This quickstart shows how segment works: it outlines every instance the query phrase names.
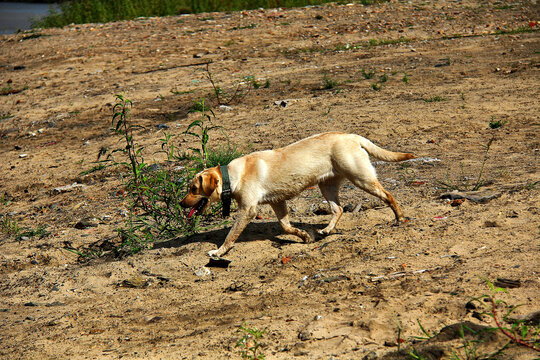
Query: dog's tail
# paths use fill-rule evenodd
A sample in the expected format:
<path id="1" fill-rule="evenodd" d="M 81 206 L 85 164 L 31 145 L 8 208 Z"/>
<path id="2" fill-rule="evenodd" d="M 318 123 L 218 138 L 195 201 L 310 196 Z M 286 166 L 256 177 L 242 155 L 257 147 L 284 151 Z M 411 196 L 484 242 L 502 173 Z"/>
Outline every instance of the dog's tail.
<path id="1" fill-rule="evenodd" d="M 374 144 L 369 140 L 360 136 L 359 137 L 359 143 L 370 155 L 375 157 L 381 160 L 391 162 L 395 162 L 407 160 L 415 158 L 413 154 L 408 153 L 394 152 L 380 148 Z"/>

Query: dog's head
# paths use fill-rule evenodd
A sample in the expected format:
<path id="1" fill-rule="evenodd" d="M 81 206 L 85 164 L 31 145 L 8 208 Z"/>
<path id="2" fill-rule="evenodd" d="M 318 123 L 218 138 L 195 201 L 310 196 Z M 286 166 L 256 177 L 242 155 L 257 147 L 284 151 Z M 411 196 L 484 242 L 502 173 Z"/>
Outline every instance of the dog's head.
<path id="1" fill-rule="evenodd" d="M 202 214 L 211 203 L 220 201 L 222 189 L 222 179 L 219 167 L 213 167 L 205 170 L 197 174 L 192 180 L 189 186 L 188 193 L 184 199 L 180 203 L 181 206 L 185 208 L 191 208 L 187 218 L 189 218 L 195 214 Z"/>

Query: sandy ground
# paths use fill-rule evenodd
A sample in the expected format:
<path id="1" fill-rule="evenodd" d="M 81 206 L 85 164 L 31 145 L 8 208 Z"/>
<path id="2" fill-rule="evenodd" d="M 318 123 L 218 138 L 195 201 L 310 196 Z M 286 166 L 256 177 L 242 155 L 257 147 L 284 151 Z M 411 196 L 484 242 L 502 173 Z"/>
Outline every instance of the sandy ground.
<path id="1" fill-rule="evenodd" d="M 413 348 L 431 359 L 466 356 L 461 338 L 450 327 L 426 343 L 413 338 L 424 335 L 419 324 L 432 335 L 447 325 L 494 326 L 480 307 L 465 306 L 471 298 L 490 293 L 483 279 L 506 278 L 519 283 L 498 297 L 518 307 L 516 316 L 540 310 L 539 167 L 539 32 L 499 33 L 503 30 L 536 29 L 538 5 L 531 1 L 443 1 L 393 2 L 372 6 L 348 5 L 194 15 L 75 26 L 0 37 L 0 84 L 11 94 L 0 97 L 0 185 L 2 228 L 0 234 L 0 356 L 4 359 L 238 359 L 239 325 L 266 330 L 260 342 L 267 359 L 408 359 Z M 415 153 L 421 160 L 399 164 L 376 163 L 381 182 L 395 197 L 411 221 L 394 227 L 392 211 L 384 204 L 348 184 L 342 190 L 342 203 L 362 210 L 344 214 L 336 233 L 310 245 L 282 234 L 269 207 L 260 207 L 260 219 L 253 221 L 227 256 L 231 263 L 227 269 L 211 268 L 211 275 L 199 276 L 194 273 L 208 263 L 206 252 L 221 245 L 230 225 L 218 227 L 188 239 L 168 239 L 137 255 L 116 259 L 106 256 L 85 262 L 64 247 L 80 249 L 118 241 L 115 229 L 124 226 L 129 200 L 122 196 L 124 186 L 118 170 L 110 169 L 84 176 L 79 173 L 92 167 L 100 148 L 118 146 L 120 140 L 109 130 L 113 105 L 118 92 L 135 101 L 131 119 L 146 128 L 135 135 L 150 162 L 163 134 L 155 125 L 165 124 L 181 150 L 196 144 L 182 133 L 197 115 L 187 113 L 193 101 L 205 98 L 215 107 L 216 123 L 245 152 L 279 147 L 319 132 L 335 130 L 357 133 L 388 149 Z M 323 228 L 329 219 L 317 190 L 308 190 L 289 204 L 293 223 L 308 229 Z M 229 109 L 218 108 L 203 66 L 197 65 L 208 61 L 216 81 L 226 90 L 248 75 L 270 85 L 253 90 Z M 482 195 L 496 195 L 482 203 L 466 200 L 461 204 L 439 199 L 444 190 L 438 181 L 477 182 L 488 141 L 493 138 L 483 173 Z M 22 229 L 45 227 L 49 235 L 18 238 L 8 233 L 8 220 L 16 220 Z M 511 343 L 502 359 L 533 359 L 539 354 Z M 477 353 L 491 352 L 507 342 L 501 334 L 483 338 Z M 99 220 L 81 230 L 74 226 L 88 216 Z M 224 135 L 217 131 L 210 137 L 213 145 L 225 142 Z M 56 187 L 80 183 L 68 192 L 56 192 Z M 490 120 L 505 123 L 500 129 L 490 129 Z M 364 79 L 362 72 L 376 71 L 374 79 Z M 325 77 L 338 85 L 325 90 Z M 288 99 L 287 106 L 274 105 Z"/>

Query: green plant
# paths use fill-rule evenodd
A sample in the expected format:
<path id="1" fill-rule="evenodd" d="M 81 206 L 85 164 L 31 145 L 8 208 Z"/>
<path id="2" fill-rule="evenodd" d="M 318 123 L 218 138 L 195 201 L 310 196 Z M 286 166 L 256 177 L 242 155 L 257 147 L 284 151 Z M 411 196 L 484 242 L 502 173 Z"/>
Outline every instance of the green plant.
<path id="1" fill-rule="evenodd" d="M 130 208 L 126 223 L 127 227 L 118 230 L 122 242 L 118 251 L 126 251 L 130 253 L 135 253 L 151 246 L 158 238 L 169 237 L 193 233 L 198 225 L 198 221 L 188 222 L 180 205 L 180 201 L 185 193 L 186 180 L 189 174 L 187 169 L 179 173 L 171 170 L 171 166 L 175 159 L 176 147 L 170 143 L 171 136 L 165 133 L 164 138 L 160 139 L 162 152 L 168 157 L 164 167 L 158 164 L 150 165 L 146 163 L 143 154 L 144 148 L 135 142 L 134 133 L 140 126 L 130 124 L 129 115 L 133 102 L 117 94 L 117 102 L 113 109 L 113 117 L 112 121 L 113 129 L 124 141 L 124 147 L 110 151 L 105 161 L 112 161 L 113 165 L 123 166 L 129 173 L 125 184 L 128 197 L 131 201 Z M 120 162 L 114 160 L 113 155 L 118 152 L 122 153 L 126 158 Z"/>
<path id="2" fill-rule="evenodd" d="M 414 170 L 411 169 L 409 164 L 407 163 L 402 163 L 399 170 L 399 177 L 407 186 L 411 186 L 416 183 L 416 179 Z"/>
<path id="3" fill-rule="evenodd" d="M 432 102 L 439 102 L 446 101 L 447 99 L 443 97 L 437 96 L 432 96 L 434 97 L 427 98 L 423 98 L 422 100 L 429 103 Z"/>
<path id="4" fill-rule="evenodd" d="M 14 117 L 15 116 L 8 112 L 6 113 L 0 113 L 0 121 L 7 120 Z"/>
<path id="5" fill-rule="evenodd" d="M 526 320 L 511 319 L 510 316 L 520 305 L 510 305 L 505 301 L 496 298 L 497 294 L 509 292 L 504 288 L 496 287 L 491 281 L 484 279 L 491 293 L 483 295 L 477 298 L 470 300 L 479 304 L 486 309 L 483 314 L 490 316 L 493 320 L 495 324 L 494 330 L 498 330 L 510 340 L 510 342 L 529 348 L 540 353 L 540 325 L 530 323 Z M 503 316 L 500 318 L 498 308 L 502 308 Z M 487 299 L 487 304 L 483 301 Z"/>
<path id="6" fill-rule="evenodd" d="M 213 167 L 217 166 L 226 165 L 236 158 L 242 156 L 243 154 L 237 147 L 232 145 L 228 142 L 227 144 L 218 145 L 217 147 L 208 147 L 208 151 L 207 164 L 208 167 Z"/>
<path id="7" fill-rule="evenodd" d="M 485 150 L 483 158 L 476 181 L 472 184 L 469 182 L 470 178 L 464 175 L 463 163 L 460 163 L 461 173 L 459 181 L 453 182 L 450 178 L 449 174 L 449 170 L 447 170 L 446 181 L 435 180 L 446 190 L 471 191 L 477 191 L 480 187 L 484 185 L 485 181 L 483 179 L 484 171 L 488 156 L 489 151 L 496 137 L 492 136 L 485 146 L 484 144 L 483 146 Z"/>
<path id="8" fill-rule="evenodd" d="M 324 71 L 323 78 L 323 89 L 328 90 L 336 88 L 338 84 L 338 82 L 328 77 L 327 73 L 325 72 Z"/>
<path id="9" fill-rule="evenodd" d="M 371 79 L 375 76 L 376 72 L 375 69 L 371 69 L 366 71 L 367 70 L 363 69 L 362 68 L 361 73 L 365 80 L 366 79 Z"/>
<path id="10" fill-rule="evenodd" d="M 104 163 L 98 163 L 98 164 L 92 167 L 91 169 L 85 170 L 79 173 L 79 176 L 84 176 L 104 169 L 107 167 Z"/>
<path id="11" fill-rule="evenodd" d="M 253 87 L 253 82 L 244 78 L 244 81 L 240 81 L 236 83 L 236 86 L 233 86 L 234 90 L 229 91 L 225 91 L 222 87 L 217 84 L 215 79 L 212 73 L 210 72 L 209 63 L 206 63 L 206 75 L 213 89 L 213 94 L 215 98 L 218 105 L 227 105 L 240 102 L 250 91 Z"/>
<path id="12" fill-rule="evenodd" d="M 10 204 L 11 202 L 8 195 L 7 194 L 3 192 L 4 193 L 0 193 L 0 205 L 2 206 L 6 206 Z"/>
<path id="13" fill-rule="evenodd" d="M 409 76 L 405 71 L 402 79 L 402 81 L 406 84 L 408 84 L 410 80 Z"/>
<path id="14" fill-rule="evenodd" d="M 0 96 L 5 96 L 19 93 L 29 88 L 28 85 L 23 86 L 25 87 L 19 88 L 14 88 L 12 85 L 13 82 L 10 78 L 7 82 L 7 86 L 1 88 L 0 91 Z"/>
<path id="15" fill-rule="evenodd" d="M 264 360 L 265 356 L 260 349 L 261 345 L 259 341 L 262 337 L 265 331 L 266 330 L 259 330 L 255 328 L 248 328 L 244 322 L 238 330 L 243 336 L 236 342 L 235 348 L 239 348 L 239 351 L 242 359 L 257 360 Z"/>
<path id="16" fill-rule="evenodd" d="M 528 181 L 527 182 L 523 187 L 523 189 L 531 191 L 536 189 L 536 186 L 540 184 L 540 181 L 536 181 L 532 182 Z"/>
<path id="17" fill-rule="evenodd" d="M 0 232 L 4 233 L 5 235 L 18 237 L 20 233 L 21 229 L 19 225 L 18 226 L 18 221 L 7 215 L 3 215 L 0 219 Z"/>
<path id="18" fill-rule="evenodd" d="M 208 150 L 209 132 L 220 127 L 212 125 L 212 119 L 215 115 L 212 110 L 206 107 L 204 98 L 203 100 L 197 102 L 196 110 L 192 110 L 193 112 L 197 112 L 201 114 L 201 118 L 194 121 L 189 125 L 184 134 L 190 135 L 198 139 L 200 143 L 200 148 L 189 148 L 198 155 L 193 159 L 197 159 L 202 169 L 209 167 L 208 166 Z M 196 128 L 199 132 L 195 132 Z"/>
<path id="19" fill-rule="evenodd" d="M 265 79 L 265 81 L 264 83 L 258 82 L 256 78 L 253 76 L 252 76 L 245 77 L 244 81 L 251 83 L 251 85 L 254 89 L 258 89 L 262 87 L 264 88 L 268 88 L 270 87 L 270 83 L 269 79 Z"/>
<path id="20" fill-rule="evenodd" d="M 489 123 L 489 127 L 492 129 L 496 129 L 501 127 L 507 123 L 507 120 L 495 120 L 494 116 L 491 116 L 491 119 Z"/>
<path id="21" fill-rule="evenodd" d="M 380 91 L 382 88 L 382 84 L 378 83 L 371 83 L 371 88 L 376 91 Z"/>
<path id="22" fill-rule="evenodd" d="M 22 240 L 23 237 L 29 238 L 34 237 L 39 237 L 40 239 L 48 235 L 49 235 L 49 233 L 44 226 L 40 225 L 37 225 L 39 226 L 35 229 L 28 228 L 24 231 L 20 230 L 16 237 L 17 240 Z"/>

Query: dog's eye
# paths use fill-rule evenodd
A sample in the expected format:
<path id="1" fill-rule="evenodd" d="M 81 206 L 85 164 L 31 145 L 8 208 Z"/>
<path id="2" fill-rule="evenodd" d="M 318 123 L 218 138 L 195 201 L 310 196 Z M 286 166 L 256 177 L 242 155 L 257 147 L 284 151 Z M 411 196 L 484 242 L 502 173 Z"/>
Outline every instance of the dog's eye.
<path id="1" fill-rule="evenodd" d="M 195 193 L 197 191 L 197 187 L 196 186 L 192 186 L 191 191 L 193 193 Z"/>

